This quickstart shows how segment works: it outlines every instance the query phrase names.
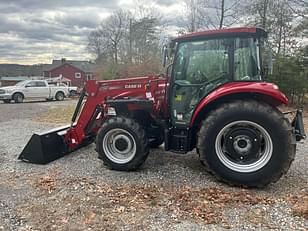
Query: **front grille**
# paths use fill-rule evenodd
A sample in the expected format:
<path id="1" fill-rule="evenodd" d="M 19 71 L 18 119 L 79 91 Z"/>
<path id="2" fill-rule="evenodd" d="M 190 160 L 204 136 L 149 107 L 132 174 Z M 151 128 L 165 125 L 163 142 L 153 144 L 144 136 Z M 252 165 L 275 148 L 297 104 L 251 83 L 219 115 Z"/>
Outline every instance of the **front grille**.
<path id="1" fill-rule="evenodd" d="M 0 94 L 5 94 L 5 90 L 1 90 L 0 88 Z"/>

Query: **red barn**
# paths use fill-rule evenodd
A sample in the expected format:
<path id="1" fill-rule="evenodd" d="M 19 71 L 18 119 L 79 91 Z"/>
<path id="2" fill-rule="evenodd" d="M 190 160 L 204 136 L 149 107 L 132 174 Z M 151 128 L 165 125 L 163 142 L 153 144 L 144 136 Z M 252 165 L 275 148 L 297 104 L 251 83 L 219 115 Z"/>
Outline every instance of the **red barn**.
<path id="1" fill-rule="evenodd" d="M 45 66 L 44 71 L 44 77 L 47 78 L 57 77 L 61 76 L 70 80 L 71 80 L 71 84 L 72 86 L 83 87 L 86 81 L 92 79 L 93 79 L 94 75 L 93 73 L 94 65 L 91 63 L 87 61 L 78 61 L 62 59 L 63 60 L 53 60 L 52 64 L 48 65 Z"/>

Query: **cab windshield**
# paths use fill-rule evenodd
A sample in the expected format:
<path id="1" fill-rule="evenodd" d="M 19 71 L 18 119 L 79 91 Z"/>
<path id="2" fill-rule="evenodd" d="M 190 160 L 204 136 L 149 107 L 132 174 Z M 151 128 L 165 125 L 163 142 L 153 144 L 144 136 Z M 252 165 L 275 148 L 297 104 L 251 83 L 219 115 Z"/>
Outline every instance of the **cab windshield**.
<path id="1" fill-rule="evenodd" d="M 253 38 L 229 38 L 227 39 L 215 39 L 200 41 L 188 42 L 180 43 L 179 45 L 175 63 L 174 74 L 175 80 L 186 80 L 192 83 L 201 83 L 223 77 L 227 81 L 231 80 L 236 81 L 257 81 L 261 80 L 259 49 L 258 40 Z"/>

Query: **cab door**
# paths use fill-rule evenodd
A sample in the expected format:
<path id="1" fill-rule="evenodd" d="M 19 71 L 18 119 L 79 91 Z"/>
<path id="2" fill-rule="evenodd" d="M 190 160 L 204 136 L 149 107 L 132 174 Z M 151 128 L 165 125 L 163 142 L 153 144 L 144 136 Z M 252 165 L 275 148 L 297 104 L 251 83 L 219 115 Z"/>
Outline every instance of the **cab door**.
<path id="1" fill-rule="evenodd" d="M 36 97 L 41 98 L 49 98 L 49 93 L 50 89 L 48 85 L 47 85 L 45 81 L 36 81 L 35 87 L 36 93 Z"/>
<path id="2" fill-rule="evenodd" d="M 36 84 L 35 81 L 29 81 L 25 86 L 25 90 L 24 88 L 23 92 L 25 96 L 25 98 L 34 98 L 35 96 L 35 88 Z"/>
<path id="3" fill-rule="evenodd" d="M 171 112 L 171 118 L 173 125 L 180 125 L 187 126 L 190 122 L 191 117 L 196 106 L 204 96 L 220 85 L 229 81 L 230 79 L 230 70 L 229 65 L 231 52 L 230 40 L 226 39 L 207 39 L 207 40 L 184 42 L 178 44 L 177 54 L 176 54 L 174 67 L 172 75 L 173 81 L 170 98 Z"/>
<path id="4" fill-rule="evenodd" d="M 25 97 L 28 98 L 48 98 L 49 96 L 49 88 L 45 82 L 43 81 L 37 81 L 33 80 L 26 84 L 24 92 L 25 92 Z"/>

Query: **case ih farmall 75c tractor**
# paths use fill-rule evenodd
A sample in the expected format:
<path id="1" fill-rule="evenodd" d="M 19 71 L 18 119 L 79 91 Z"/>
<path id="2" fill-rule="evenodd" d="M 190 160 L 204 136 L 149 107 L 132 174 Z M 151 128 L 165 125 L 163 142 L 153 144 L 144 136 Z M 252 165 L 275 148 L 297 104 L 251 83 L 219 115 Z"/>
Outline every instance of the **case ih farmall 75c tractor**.
<path id="1" fill-rule="evenodd" d="M 164 50 L 164 62 L 170 61 L 166 75 L 150 76 L 117 80 L 99 81 L 91 80 L 86 83 L 74 112 L 71 125 L 41 134 L 34 134 L 18 158 L 32 163 L 45 164 L 95 141 L 99 158 L 111 169 L 123 171 L 137 170 L 145 161 L 151 149 L 164 143 L 165 150 L 180 153 L 186 153 L 196 148 L 201 161 L 210 172 L 229 184 L 248 187 L 261 187 L 276 181 L 287 172 L 295 156 L 297 142 L 305 137 L 301 110 L 297 110 L 293 121 L 289 122 L 276 106 L 289 103 L 287 97 L 279 91 L 277 86 L 263 81 L 261 55 L 262 41 L 267 35 L 261 28 L 235 28 L 193 33 L 176 38 Z"/>

